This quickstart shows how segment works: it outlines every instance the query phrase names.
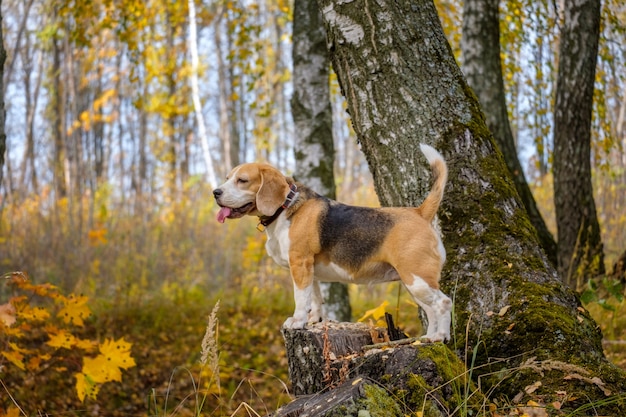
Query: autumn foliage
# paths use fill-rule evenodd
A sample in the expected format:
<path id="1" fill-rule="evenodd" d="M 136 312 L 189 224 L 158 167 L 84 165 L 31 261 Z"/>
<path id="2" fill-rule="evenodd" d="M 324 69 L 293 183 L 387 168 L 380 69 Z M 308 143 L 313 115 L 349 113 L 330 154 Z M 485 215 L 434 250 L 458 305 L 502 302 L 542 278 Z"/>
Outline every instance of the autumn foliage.
<path id="1" fill-rule="evenodd" d="M 98 341 L 82 338 L 76 331 L 84 326 L 84 322 L 91 314 L 87 297 L 74 295 L 64 296 L 55 285 L 47 284 L 32 284 L 23 272 L 15 272 L 5 276 L 6 284 L 11 287 L 14 294 L 7 303 L 0 305 L 1 354 L 5 363 L 0 365 L 16 367 L 27 375 L 44 371 L 73 375 L 75 382 L 76 394 L 82 402 L 87 396 L 95 400 L 102 384 L 109 382 L 122 380 L 122 371 L 137 365 L 131 355 L 131 345 L 122 338 L 117 340 L 106 339 L 100 343 Z M 38 343 L 33 343 L 32 334 L 38 334 Z M 82 366 L 77 362 L 82 358 Z"/>

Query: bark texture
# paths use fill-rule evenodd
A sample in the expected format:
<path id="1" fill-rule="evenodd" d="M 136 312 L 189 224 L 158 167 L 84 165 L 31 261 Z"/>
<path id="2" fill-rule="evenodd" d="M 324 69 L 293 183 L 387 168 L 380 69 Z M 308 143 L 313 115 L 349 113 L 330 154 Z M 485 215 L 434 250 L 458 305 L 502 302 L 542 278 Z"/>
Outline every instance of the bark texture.
<path id="1" fill-rule="evenodd" d="M 2 184 L 3 177 L 4 157 L 6 149 L 5 117 L 4 90 L 3 79 L 4 81 L 4 66 L 6 58 L 6 52 L 3 41 L 2 20 L 2 13 L 0 8 L 0 184 Z M 0 0 L 0 7 L 3 2 Z"/>
<path id="2" fill-rule="evenodd" d="M 509 122 L 502 71 L 500 52 L 500 38 L 498 0 L 465 0 L 463 11 L 463 23 L 461 44 L 462 60 L 462 69 L 469 85 L 473 89 L 484 112 L 487 126 L 493 134 L 495 141 L 503 155 L 517 191 L 533 225 L 537 231 L 542 246 L 551 262 L 557 266 L 557 245 L 546 225 L 525 178 L 523 169 L 519 161 L 512 131 Z"/>
<path id="3" fill-rule="evenodd" d="M 355 416 L 367 411 L 369 415 L 400 416 L 409 415 L 415 410 L 427 410 L 425 415 L 451 415 L 462 407 L 476 415 L 484 405 L 483 398 L 466 378 L 454 378 L 465 370 L 462 362 L 442 344 L 423 344 L 410 340 L 373 344 L 372 336 L 377 340 L 384 335 L 387 329 L 372 328 L 364 323 L 321 323 L 304 330 L 283 329 L 289 362 L 290 376 L 294 392 L 299 398 L 275 412 L 274 417 L 309 416 Z"/>
<path id="4" fill-rule="evenodd" d="M 315 0 L 297 0 L 294 5 L 293 42 L 293 71 L 294 93 L 291 101 L 291 105 L 296 131 L 296 140 L 294 145 L 296 164 L 295 178 L 319 193 L 333 199 L 337 197 L 334 176 L 334 147 L 332 125 L 332 114 L 329 79 L 330 64 L 326 48 L 324 27 L 320 12 Z M 330 319 L 340 321 L 351 321 L 351 311 L 347 286 L 340 283 L 321 283 L 321 287 L 324 300 L 324 316 Z"/>
<path id="5" fill-rule="evenodd" d="M 559 242 L 558 253 L 558 270 L 565 283 L 574 289 L 580 288 L 587 280 L 605 272 L 602 245 L 591 180 L 591 154 L 590 149 L 593 96 L 600 26 L 600 0 L 572 0 L 564 3 L 564 19 L 561 38 L 554 121 L 554 198 Z"/>
<path id="6" fill-rule="evenodd" d="M 569 409 L 605 399 L 606 391 L 596 385 L 567 377 L 573 368 L 585 374 L 588 381 L 597 376 L 614 394 L 626 390 L 626 379 L 623 373 L 605 359 L 601 344 L 601 333 L 574 293 L 562 284 L 554 268 L 547 259 L 509 175 L 504 161 L 483 118 L 476 98 L 467 85 L 445 38 L 433 3 L 429 1 L 390 0 L 349 2 L 318 0 L 327 26 L 328 46 L 353 123 L 373 174 L 376 190 L 383 205 L 418 205 L 429 189 L 429 172 L 419 150 L 419 142 L 427 142 L 441 151 L 449 165 L 449 182 L 440 213 L 444 242 L 448 255 L 441 285 L 454 301 L 453 349 L 473 367 L 472 376 L 481 377 L 482 388 L 496 397 L 501 395 L 524 403 L 531 399 L 542 402 L 560 401 L 558 392 L 566 392 L 577 398 L 564 405 Z M 622 412 L 623 402 L 612 403 L 608 414 Z M 540 380 L 542 386 L 532 393 L 524 388 Z"/>

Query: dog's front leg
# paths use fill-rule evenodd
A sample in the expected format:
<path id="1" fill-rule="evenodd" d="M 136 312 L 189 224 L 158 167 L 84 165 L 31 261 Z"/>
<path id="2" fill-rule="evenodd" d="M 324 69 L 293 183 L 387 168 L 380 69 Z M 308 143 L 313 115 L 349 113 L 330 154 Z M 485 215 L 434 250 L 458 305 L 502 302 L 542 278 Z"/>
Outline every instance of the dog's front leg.
<path id="1" fill-rule="evenodd" d="M 294 283 L 295 310 L 293 316 L 288 318 L 283 325 L 284 328 L 293 329 L 301 329 L 305 328 L 308 321 L 309 314 L 311 310 L 313 291 L 313 286 L 312 284 L 304 288 L 300 288 Z"/>
<path id="2" fill-rule="evenodd" d="M 289 318 L 284 322 L 283 327 L 291 329 L 300 329 L 305 328 L 313 307 L 313 298 L 316 297 L 313 279 L 313 258 L 291 255 L 290 258 L 290 268 L 294 286 L 295 310 L 293 316 Z"/>
<path id="3" fill-rule="evenodd" d="M 323 301 L 319 283 L 317 280 L 313 280 L 313 295 L 312 302 L 311 306 L 312 306 L 309 316 L 308 321 L 312 323 L 316 323 L 322 321 Z"/>

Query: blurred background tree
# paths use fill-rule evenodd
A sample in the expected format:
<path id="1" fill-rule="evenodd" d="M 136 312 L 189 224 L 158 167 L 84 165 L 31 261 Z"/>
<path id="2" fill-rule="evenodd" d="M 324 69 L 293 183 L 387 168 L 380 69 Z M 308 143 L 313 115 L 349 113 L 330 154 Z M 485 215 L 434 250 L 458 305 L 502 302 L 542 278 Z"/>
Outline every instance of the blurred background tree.
<path id="1" fill-rule="evenodd" d="M 201 246 L 220 247 L 221 231 L 192 227 L 213 206 L 204 189 L 210 188 L 211 164 L 218 179 L 242 161 L 263 160 L 275 164 L 286 173 L 306 177 L 297 155 L 311 155 L 297 149 L 304 141 L 302 129 L 292 117 L 297 90 L 292 52 L 293 10 L 289 0 L 271 0 L 249 4 L 245 0 L 202 1 L 175 3 L 127 0 L 83 2 L 38 0 L 2 2 L 4 38 L 7 54 L 3 78 L 7 117 L 5 164 L 1 185 L 2 235 L 13 239 L 0 241 L 0 256 L 6 269 L 28 269 L 35 279 L 42 276 L 71 290 L 87 282 L 113 293 L 137 284 L 118 277 L 123 263 L 117 256 L 122 246 L 140 255 L 132 268 L 160 282 L 196 274 L 242 275 L 240 261 L 225 267 L 234 257 L 213 257 Z M 549 235 L 557 232 L 552 186 L 552 163 L 561 159 L 554 151 L 555 97 L 564 12 L 553 2 L 495 1 L 484 2 L 492 10 L 478 21 L 470 16 L 470 1 L 464 16 L 460 1 L 438 1 L 436 5 L 449 42 L 479 97 L 496 90 L 491 86 L 477 84 L 493 79 L 498 90 L 495 111 L 482 99 L 488 121 L 496 115 L 507 140 L 501 146 L 522 192 L 525 177 L 532 194 L 525 192 L 532 210 L 532 196 L 537 203 L 536 223 L 548 254 L 552 253 Z M 614 0 L 602 4 L 590 132 L 590 172 L 606 262 L 611 265 L 626 246 L 626 218 L 622 209 L 626 192 L 625 124 L 626 58 L 619 46 L 625 42 L 624 5 Z M 327 170 L 333 172 L 337 198 L 348 203 L 378 205 L 371 186 L 372 178 L 347 119 L 334 74 L 329 74 L 333 145 L 327 135 Z M 495 72 L 499 60 L 502 74 L 485 77 L 472 75 L 472 54 L 462 54 L 478 27 L 492 28 L 485 49 Z M 163 221 L 182 222 L 168 239 L 163 234 Z M 179 233 L 189 245 L 165 249 Z M 191 42 L 190 12 L 195 12 L 195 42 Z M 205 133 L 200 132 L 198 114 L 205 121 Z M 245 245 L 260 246 L 257 235 Z M 80 278 L 89 270 L 91 279 Z M 201 252 L 202 263 L 194 262 Z"/>

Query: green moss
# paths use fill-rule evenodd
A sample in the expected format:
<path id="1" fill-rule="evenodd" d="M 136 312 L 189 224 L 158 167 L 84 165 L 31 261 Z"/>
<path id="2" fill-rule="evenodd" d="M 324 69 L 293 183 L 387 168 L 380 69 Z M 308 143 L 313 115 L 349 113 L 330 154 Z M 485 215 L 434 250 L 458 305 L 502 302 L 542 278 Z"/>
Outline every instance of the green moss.
<path id="1" fill-rule="evenodd" d="M 410 393 L 412 393 L 408 401 L 411 405 L 411 408 L 416 412 L 423 412 L 423 417 L 443 417 L 444 415 L 438 407 L 433 402 L 434 398 L 427 395 L 428 392 L 432 391 L 432 387 L 427 384 L 423 377 L 416 375 L 411 375 L 409 382 Z M 442 404 L 448 409 L 450 407 L 446 404 Z"/>
<path id="2" fill-rule="evenodd" d="M 402 416 L 403 414 L 400 407 L 387 390 L 379 386 L 373 385 L 364 385 L 365 394 L 364 403 L 365 407 L 370 413 L 371 417 L 385 417 Z"/>
<path id="3" fill-rule="evenodd" d="M 409 374 L 405 383 L 401 384 L 402 388 L 393 385 L 387 386 L 392 392 L 393 396 L 404 409 L 404 413 L 424 412 L 424 416 L 445 416 L 460 410 L 465 410 L 461 415 L 468 415 L 468 413 L 477 413 L 483 405 L 483 396 L 479 393 L 466 370 L 464 364 L 444 344 L 435 344 L 431 345 L 423 345 L 416 349 L 416 361 L 423 364 L 424 371 L 419 374 Z"/>
<path id="4" fill-rule="evenodd" d="M 396 401 L 394 396 L 383 387 L 368 383 L 362 384 L 363 393 L 363 397 L 357 399 L 356 401 L 347 403 L 333 408 L 331 412 L 325 414 L 325 417 L 356 417 L 362 415 L 368 415 L 372 417 L 400 417 L 404 415 L 400 406 Z"/>

